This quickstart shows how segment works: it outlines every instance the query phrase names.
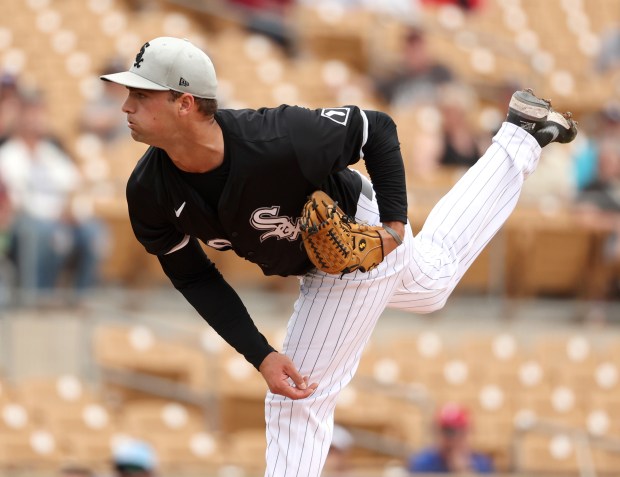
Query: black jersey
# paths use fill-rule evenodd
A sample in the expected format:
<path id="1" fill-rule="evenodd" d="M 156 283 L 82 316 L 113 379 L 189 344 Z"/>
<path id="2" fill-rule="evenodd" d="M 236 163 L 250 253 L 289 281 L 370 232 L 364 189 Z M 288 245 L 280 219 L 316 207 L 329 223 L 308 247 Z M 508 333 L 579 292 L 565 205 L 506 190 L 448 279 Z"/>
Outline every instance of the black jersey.
<path id="1" fill-rule="evenodd" d="M 348 107 L 312 110 L 296 107 L 282 106 L 255 110 L 221 110 L 215 115 L 224 135 L 224 152 L 229 165 L 228 177 L 216 209 L 208 205 L 201 195 L 184 179 L 184 175 L 172 162 L 163 149 L 151 147 L 137 165 L 128 182 L 128 199 L 131 222 L 136 236 L 149 252 L 158 255 L 167 253 L 189 236 L 198 238 L 207 245 L 219 250 L 233 249 L 238 255 L 259 265 L 266 275 L 300 275 L 313 267 L 300 243 L 299 215 L 308 196 L 318 188 L 325 190 L 336 199 L 347 214 L 354 215 L 361 187 L 359 175 L 346 167 L 358 161 L 367 132 L 365 114 L 356 107 Z"/>
<path id="2" fill-rule="evenodd" d="M 215 116 L 224 136 L 224 184 L 214 183 L 222 192 L 208 193 L 195 189 L 206 183 L 179 170 L 163 150 L 151 146 L 137 165 L 128 181 L 127 194 L 131 224 L 138 239 L 150 253 L 157 255 L 163 269 L 173 284 L 208 323 L 232 346 L 257 368 L 273 349 L 256 327 L 239 297 L 217 270 L 198 243 L 198 239 L 213 248 L 221 250 L 231 249 L 241 256 L 259 265 L 265 274 L 300 275 L 312 267 L 301 242 L 298 217 L 309 194 L 319 188 L 329 193 L 350 216 L 355 214 L 361 187 L 360 175 L 347 168 L 363 156 L 376 193 L 382 220 L 408 221 L 404 170 L 395 125 L 389 116 L 376 111 L 363 111 L 353 106 L 312 110 L 296 107 L 282 106 L 274 109 L 244 110 L 221 110 Z"/>

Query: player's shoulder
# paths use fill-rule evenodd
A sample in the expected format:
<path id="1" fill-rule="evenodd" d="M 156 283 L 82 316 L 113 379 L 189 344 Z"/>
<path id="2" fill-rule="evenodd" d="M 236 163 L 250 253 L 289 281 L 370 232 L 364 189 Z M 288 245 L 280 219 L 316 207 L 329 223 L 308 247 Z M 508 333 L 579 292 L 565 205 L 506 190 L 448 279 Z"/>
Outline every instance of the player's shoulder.
<path id="1" fill-rule="evenodd" d="M 256 109 L 245 108 L 243 109 L 219 109 L 216 115 L 216 119 L 220 124 L 224 123 L 228 126 L 234 124 L 259 124 L 267 122 L 272 122 L 282 120 L 295 114 L 299 114 L 304 111 L 310 111 L 309 109 L 299 106 L 283 104 L 273 107 L 263 107 Z"/>
<path id="2" fill-rule="evenodd" d="M 285 112 L 288 106 L 283 105 L 276 107 L 253 109 L 220 109 L 216 114 L 216 120 L 226 135 L 234 137 L 239 137 L 245 140 L 269 140 L 284 134 L 284 128 L 286 121 L 285 116 Z"/>
<path id="3" fill-rule="evenodd" d="M 138 161 L 129 177 L 127 184 L 127 192 L 148 188 L 156 183 L 156 179 L 161 178 L 161 169 L 165 163 L 164 159 L 168 155 L 161 149 L 156 147 L 150 146 Z"/>
<path id="4" fill-rule="evenodd" d="M 136 164 L 130 177 L 135 180 L 144 179 L 144 174 L 154 169 L 157 164 L 166 154 L 162 149 L 150 145 L 141 157 Z"/>
<path id="5" fill-rule="evenodd" d="M 229 131 L 239 133 L 247 137 L 248 133 L 261 131 L 268 134 L 283 134 L 291 128 L 312 125 L 322 125 L 329 127 L 336 125 L 347 126 L 352 118 L 360 109 L 356 106 L 350 105 L 334 107 L 314 108 L 295 105 L 282 104 L 276 107 L 265 107 L 257 109 L 221 109 L 216 116 L 219 124 Z"/>
<path id="6" fill-rule="evenodd" d="M 290 120 L 309 121 L 330 126 L 338 125 L 343 126 L 348 125 L 352 117 L 356 115 L 360 110 L 359 106 L 351 105 L 344 105 L 342 106 L 336 106 L 313 108 L 298 106 L 288 106 L 281 112 Z"/>

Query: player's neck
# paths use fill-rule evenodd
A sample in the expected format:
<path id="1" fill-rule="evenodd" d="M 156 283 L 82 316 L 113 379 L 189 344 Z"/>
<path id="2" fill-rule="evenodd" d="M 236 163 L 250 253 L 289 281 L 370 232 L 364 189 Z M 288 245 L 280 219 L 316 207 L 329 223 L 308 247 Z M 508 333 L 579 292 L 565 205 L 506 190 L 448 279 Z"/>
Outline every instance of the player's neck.
<path id="1" fill-rule="evenodd" d="M 198 173 L 207 172 L 216 168 L 222 164 L 224 156 L 224 144 L 222 130 L 214 119 L 209 121 L 200 123 L 190 128 L 182 128 L 180 133 L 176 139 L 165 149 L 174 164 L 180 169 L 187 172 Z"/>

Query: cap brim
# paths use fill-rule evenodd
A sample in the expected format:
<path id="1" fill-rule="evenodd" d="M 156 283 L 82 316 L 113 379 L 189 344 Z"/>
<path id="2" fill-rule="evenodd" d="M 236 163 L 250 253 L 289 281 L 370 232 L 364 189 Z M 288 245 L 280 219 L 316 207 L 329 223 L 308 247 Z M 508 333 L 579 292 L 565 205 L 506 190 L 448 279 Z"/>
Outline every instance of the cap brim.
<path id="1" fill-rule="evenodd" d="M 162 91 L 166 91 L 170 88 L 158 84 L 134 73 L 130 71 L 126 71 L 124 72 L 116 73 L 100 76 L 100 79 L 126 86 L 131 88 L 151 90 Z"/>

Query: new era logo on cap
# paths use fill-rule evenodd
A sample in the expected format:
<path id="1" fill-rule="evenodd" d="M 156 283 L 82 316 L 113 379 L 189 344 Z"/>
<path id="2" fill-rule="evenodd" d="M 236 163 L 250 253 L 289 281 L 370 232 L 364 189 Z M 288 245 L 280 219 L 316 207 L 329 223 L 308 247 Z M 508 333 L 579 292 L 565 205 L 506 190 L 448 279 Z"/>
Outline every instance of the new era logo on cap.
<path id="1" fill-rule="evenodd" d="M 179 87 L 180 86 L 186 87 L 190 85 L 189 82 L 182 77 L 180 77 L 179 83 Z"/>

